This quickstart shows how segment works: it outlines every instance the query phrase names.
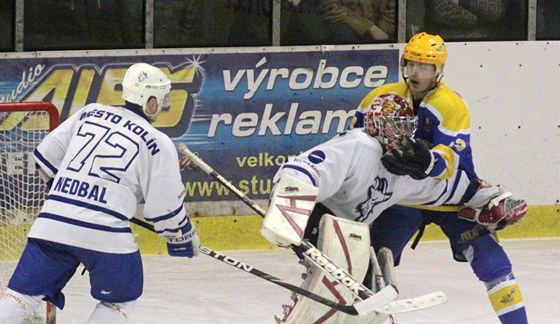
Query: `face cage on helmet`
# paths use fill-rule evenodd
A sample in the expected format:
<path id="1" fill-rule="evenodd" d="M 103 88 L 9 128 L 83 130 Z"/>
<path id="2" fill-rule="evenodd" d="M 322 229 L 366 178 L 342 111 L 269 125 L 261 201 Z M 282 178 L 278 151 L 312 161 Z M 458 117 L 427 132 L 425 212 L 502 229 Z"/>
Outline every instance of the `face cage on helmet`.
<path id="1" fill-rule="evenodd" d="M 386 116 L 381 113 L 376 113 L 371 111 L 367 113 L 365 126 L 368 134 L 378 139 L 386 150 L 390 150 L 398 146 L 404 137 L 413 137 L 417 127 L 417 117 L 413 116 L 406 116 L 396 117 Z"/>

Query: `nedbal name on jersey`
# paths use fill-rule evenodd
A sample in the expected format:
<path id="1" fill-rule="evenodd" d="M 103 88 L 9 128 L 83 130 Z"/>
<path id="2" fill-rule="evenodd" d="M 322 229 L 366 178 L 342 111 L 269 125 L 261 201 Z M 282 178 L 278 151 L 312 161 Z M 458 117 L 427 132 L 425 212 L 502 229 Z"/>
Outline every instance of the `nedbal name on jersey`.
<path id="1" fill-rule="evenodd" d="M 92 109 L 92 110 L 85 112 L 80 116 L 80 120 L 89 117 L 97 118 L 109 121 L 114 124 L 119 125 L 126 129 L 135 134 L 145 143 L 147 148 L 153 157 L 155 155 L 160 151 L 155 138 L 151 137 L 150 133 L 141 126 L 129 120 L 124 118 L 116 113 L 98 109 Z"/>
<path id="2" fill-rule="evenodd" d="M 52 190 L 59 192 L 84 198 L 105 204 L 107 203 L 105 196 L 107 189 L 106 187 L 88 183 L 88 182 L 81 180 L 74 179 L 69 177 L 59 177 L 54 185 Z"/>

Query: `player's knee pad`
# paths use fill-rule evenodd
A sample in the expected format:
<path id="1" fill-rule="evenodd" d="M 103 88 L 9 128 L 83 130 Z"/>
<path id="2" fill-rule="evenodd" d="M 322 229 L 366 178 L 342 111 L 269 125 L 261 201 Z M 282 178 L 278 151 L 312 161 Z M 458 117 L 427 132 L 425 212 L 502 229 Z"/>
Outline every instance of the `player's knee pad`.
<path id="1" fill-rule="evenodd" d="M 357 280 L 363 280 L 368 269 L 370 250 L 369 228 L 366 224 L 354 222 L 349 220 L 338 218 L 327 214 L 322 217 L 319 232 L 318 248 L 335 263 L 345 269 Z M 343 313 L 294 293 L 292 305 L 285 305 L 283 319 L 277 318 L 278 323 L 314 323 L 318 321 L 322 323 L 368 323 L 372 324 L 384 322 L 388 317 L 374 313 L 367 316 L 353 316 Z M 314 293 L 342 304 L 352 304 L 355 298 L 349 290 L 339 286 L 324 272 L 316 266 L 309 266 L 302 287 Z"/>
<path id="2" fill-rule="evenodd" d="M 30 296 L 23 294 L 17 292 L 8 288 L 6 290 L 4 298 L 0 302 L 0 323 L 21 323 L 28 316 L 34 313 L 39 307 L 44 296 Z"/>
<path id="3" fill-rule="evenodd" d="M 512 265 L 506 253 L 500 244 L 496 241 L 494 237 L 490 235 L 484 235 L 472 240 L 469 247 L 463 251 L 463 253 L 470 264 L 474 272 L 479 279 L 485 283 L 492 282 L 512 272 Z"/>
<path id="4" fill-rule="evenodd" d="M 87 323 L 90 324 L 103 324 L 107 323 L 118 324 L 125 323 L 129 315 L 133 312 L 135 307 L 136 301 L 131 301 L 129 302 L 117 303 L 113 303 L 101 302 L 97 304 L 95 309 L 91 315 Z"/>

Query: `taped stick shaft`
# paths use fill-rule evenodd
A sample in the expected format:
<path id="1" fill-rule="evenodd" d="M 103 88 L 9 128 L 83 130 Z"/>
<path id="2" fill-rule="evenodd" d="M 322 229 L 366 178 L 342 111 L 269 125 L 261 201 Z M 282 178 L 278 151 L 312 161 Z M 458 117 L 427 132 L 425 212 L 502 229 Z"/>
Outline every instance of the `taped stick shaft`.
<path id="1" fill-rule="evenodd" d="M 266 216 L 266 211 L 243 193 L 229 181 L 219 174 L 211 167 L 207 164 L 199 157 L 191 151 L 184 145 L 179 145 L 180 152 L 186 155 L 190 159 L 205 172 L 213 177 L 219 181 L 256 212 L 262 217 Z"/>

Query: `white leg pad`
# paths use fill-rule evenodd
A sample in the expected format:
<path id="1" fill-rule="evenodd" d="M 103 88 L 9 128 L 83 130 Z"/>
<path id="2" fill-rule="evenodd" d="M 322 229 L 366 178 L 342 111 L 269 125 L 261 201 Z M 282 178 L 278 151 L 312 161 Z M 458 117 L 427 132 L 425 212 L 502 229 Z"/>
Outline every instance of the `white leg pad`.
<path id="1" fill-rule="evenodd" d="M 0 323 L 23 323 L 24 319 L 35 312 L 41 304 L 43 296 L 30 296 L 18 293 L 10 289 L 6 289 L 4 298 L 0 300 Z"/>
<path id="2" fill-rule="evenodd" d="M 111 303 L 101 302 L 97 304 L 95 309 L 91 315 L 87 323 L 90 324 L 104 324 L 108 323 L 115 324 L 121 324 L 125 323 L 129 315 L 133 312 L 135 307 L 136 301 L 130 301 L 132 302 L 118 303 Z"/>
<path id="3" fill-rule="evenodd" d="M 18 324 L 23 323 L 24 318 L 24 314 L 21 308 L 18 303 L 11 299 L 4 298 L 0 300 L 0 323 L 9 323 Z"/>
<path id="4" fill-rule="evenodd" d="M 363 280 L 369 266 L 370 244 L 369 229 L 368 225 L 336 217 L 327 214 L 321 219 L 318 248 L 334 262 L 358 280 Z M 364 316 L 353 316 L 333 309 L 302 296 L 295 295 L 293 305 L 284 305 L 284 315 L 282 319 L 277 318 L 277 322 L 298 324 L 303 323 L 352 323 L 360 324 L 365 323 L 372 324 L 383 323 L 388 319 L 388 315 L 375 313 Z M 302 287 L 314 293 L 342 304 L 355 304 L 355 298 L 349 290 L 341 286 L 327 274 L 315 266 L 311 266 L 308 270 Z"/>

